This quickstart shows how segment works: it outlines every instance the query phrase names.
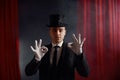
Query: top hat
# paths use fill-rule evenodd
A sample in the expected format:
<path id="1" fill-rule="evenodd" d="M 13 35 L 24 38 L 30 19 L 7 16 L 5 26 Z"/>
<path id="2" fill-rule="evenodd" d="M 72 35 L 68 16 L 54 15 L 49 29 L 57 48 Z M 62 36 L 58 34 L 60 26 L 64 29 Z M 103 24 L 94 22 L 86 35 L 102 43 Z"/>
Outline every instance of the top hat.
<path id="1" fill-rule="evenodd" d="M 57 14 L 53 14 L 49 16 L 49 23 L 48 27 L 66 27 L 68 25 L 64 23 L 63 18 L 64 20 L 64 15 Z"/>

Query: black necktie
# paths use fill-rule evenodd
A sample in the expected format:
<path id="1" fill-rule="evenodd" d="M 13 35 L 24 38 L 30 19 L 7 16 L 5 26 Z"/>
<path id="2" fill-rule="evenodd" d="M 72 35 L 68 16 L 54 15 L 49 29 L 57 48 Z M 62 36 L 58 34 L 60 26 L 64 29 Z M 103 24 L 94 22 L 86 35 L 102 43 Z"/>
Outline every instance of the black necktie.
<path id="1" fill-rule="evenodd" d="M 52 64 L 50 76 L 50 80 L 57 80 L 57 69 L 56 65 L 57 59 L 57 49 L 60 47 L 58 46 L 54 46 L 56 47 L 52 47 L 55 49 L 53 53 L 53 57 L 52 61 L 53 59 Z"/>
<path id="2" fill-rule="evenodd" d="M 53 66 L 55 67 L 56 66 L 57 58 L 57 49 L 60 47 L 58 46 L 53 47 L 55 48 L 54 52 L 53 61 Z"/>

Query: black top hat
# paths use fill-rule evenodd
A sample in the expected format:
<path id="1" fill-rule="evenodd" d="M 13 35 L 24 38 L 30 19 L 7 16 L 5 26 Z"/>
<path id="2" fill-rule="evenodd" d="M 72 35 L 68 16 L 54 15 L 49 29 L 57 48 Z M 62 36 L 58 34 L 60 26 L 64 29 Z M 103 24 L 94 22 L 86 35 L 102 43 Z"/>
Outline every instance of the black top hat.
<path id="1" fill-rule="evenodd" d="M 49 23 L 48 27 L 66 27 L 68 25 L 63 22 L 64 16 L 64 15 L 57 14 L 53 14 L 51 15 L 50 15 L 49 19 Z"/>

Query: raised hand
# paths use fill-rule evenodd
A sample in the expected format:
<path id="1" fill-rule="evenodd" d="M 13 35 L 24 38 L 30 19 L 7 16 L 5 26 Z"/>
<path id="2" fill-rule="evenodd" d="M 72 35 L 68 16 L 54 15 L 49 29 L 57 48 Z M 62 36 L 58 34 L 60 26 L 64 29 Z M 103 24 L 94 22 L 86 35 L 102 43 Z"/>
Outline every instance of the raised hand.
<path id="1" fill-rule="evenodd" d="M 78 39 L 75 35 L 75 34 L 72 35 L 73 41 L 71 48 L 73 51 L 74 52 L 77 54 L 79 54 L 83 52 L 83 51 L 82 48 L 83 50 L 83 45 L 86 39 L 84 37 L 83 41 L 81 38 L 81 34 L 79 34 Z"/>
<path id="2" fill-rule="evenodd" d="M 41 59 L 45 54 L 48 50 L 48 48 L 44 46 L 40 46 L 42 45 L 42 39 L 40 39 L 39 44 L 37 40 L 35 40 L 35 48 L 32 47 L 34 46 L 30 46 L 35 55 L 35 59 L 39 61 L 41 60 Z"/>

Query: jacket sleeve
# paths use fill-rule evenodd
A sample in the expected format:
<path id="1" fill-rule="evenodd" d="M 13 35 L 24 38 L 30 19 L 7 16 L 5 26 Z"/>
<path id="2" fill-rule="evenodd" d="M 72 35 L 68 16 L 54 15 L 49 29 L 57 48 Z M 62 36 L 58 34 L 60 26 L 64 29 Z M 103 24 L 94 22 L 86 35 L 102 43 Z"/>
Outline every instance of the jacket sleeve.
<path id="1" fill-rule="evenodd" d="M 76 65 L 76 69 L 79 74 L 84 77 L 88 77 L 90 71 L 89 68 L 85 55 L 83 53 L 81 54 L 76 56 L 76 60 L 75 61 Z"/>
<path id="2" fill-rule="evenodd" d="M 25 72 L 27 76 L 30 76 L 36 73 L 39 68 L 41 62 L 36 60 L 34 59 L 36 58 L 33 58 L 30 63 L 29 62 L 25 68 Z"/>

